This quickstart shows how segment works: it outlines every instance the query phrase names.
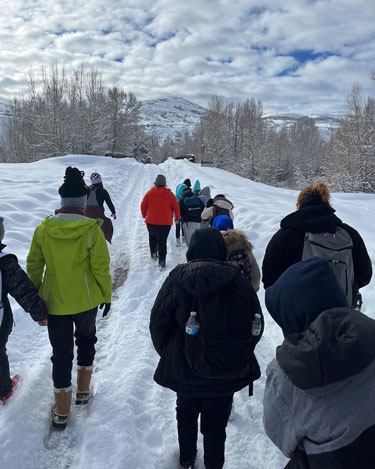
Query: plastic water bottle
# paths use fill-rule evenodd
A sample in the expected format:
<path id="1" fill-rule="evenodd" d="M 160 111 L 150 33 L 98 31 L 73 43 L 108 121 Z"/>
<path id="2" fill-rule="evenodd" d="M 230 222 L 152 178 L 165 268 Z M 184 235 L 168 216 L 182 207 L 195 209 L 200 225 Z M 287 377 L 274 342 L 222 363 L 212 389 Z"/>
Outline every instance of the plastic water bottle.
<path id="1" fill-rule="evenodd" d="M 252 323 L 252 335 L 257 336 L 261 333 L 262 326 L 261 319 L 261 315 L 258 313 L 256 313 L 254 319 Z"/>
<path id="2" fill-rule="evenodd" d="M 196 318 L 197 313 L 193 311 L 190 314 L 190 316 L 186 324 L 186 333 L 190 335 L 195 335 L 199 332 L 200 326 L 200 325 Z"/>

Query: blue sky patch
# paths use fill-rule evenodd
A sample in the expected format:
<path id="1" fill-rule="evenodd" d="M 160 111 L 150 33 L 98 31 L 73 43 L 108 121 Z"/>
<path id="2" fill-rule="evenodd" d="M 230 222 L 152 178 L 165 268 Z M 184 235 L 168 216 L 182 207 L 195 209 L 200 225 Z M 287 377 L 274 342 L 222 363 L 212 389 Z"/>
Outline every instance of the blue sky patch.
<path id="1" fill-rule="evenodd" d="M 300 63 L 305 63 L 309 61 L 313 61 L 320 58 L 324 58 L 335 55 L 336 54 L 326 52 L 322 53 L 318 53 L 313 51 L 314 50 L 305 50 L 301 49 L 303 50 L 298 50 L 292 51 L 287 54 L 284 55 L 289 56 L 290 56 L 297 60 Z"/>

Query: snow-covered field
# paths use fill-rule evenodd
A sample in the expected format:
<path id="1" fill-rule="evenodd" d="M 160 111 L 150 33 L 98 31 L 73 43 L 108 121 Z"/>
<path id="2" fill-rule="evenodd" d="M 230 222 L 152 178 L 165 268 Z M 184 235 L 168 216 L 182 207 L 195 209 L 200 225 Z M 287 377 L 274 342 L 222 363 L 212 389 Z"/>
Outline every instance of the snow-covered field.
<path id="1" fill-rule="evenodd" d="M 8 343 L 11 372 L 20 374 L 22 379 L 19 389 L 6 406 L 0 407 L 0 469 L 149 469 L 175 469 L 178 465 L 178 450 L 175 415 L 175 393 L 160 387 L 152 379 L 158 359 L 151 342 L 148 328 L 150 311 L 159 288 L 170 270 L 177 264 L 185 261 L 186 246 L 176 248 L 173 230 L 169 236 L 166 272 L 161 273 L 150 259 L 147 232 L 139 208 L 144 193 L 151 187 L 158 172 L 165 174 L 172 190 L 187 177 L 200 180 L 201 186 L 210 185 L 212 194 L 223 193 L 234 203 L 235 227 L 243 230 L 255 247 L 255 254 L 260 266 L 268 240 L 278 228 L 281 217 L 294 210 L 297 192 L 279 189 L 256 183 L 216 168 L 202 168 L 186 161 L 169 160 L 161 165 L 144 165 L 128 159 L 124 160 L 87 156 L 67 156 L 28 164 L 0 164 L 0 215 L 5 218 L 7 252 L 15 253 L 24 267 L 33 232 L 36 226 L 59 205 L 58 188 L 62 183 L 65 167 L 69 165 L 77 166 L 88 174 L 99 171 L 117 209 L 118 219 L 114 221 L 115 235 L 110 249 L 112 261 L 111 266 L 115 287 L 111 313 L 107 319 L 98 318 L 98 339 L 95 372 L 93 379 L 95 398 L 88 408 L 74 409 L 66 430 L 58 438 L 56 449 L 45 450 L 42 440 L 47 433 L 53 399 L 50 356 L 51 351 L 46 328 L 41 328 L 13 301 L 16 325 Z M 266 321 L 265 332 L 256 352 L 264 376 L 254 384 L 254 397 L 249 398 L 245 389 L 235 395 L 235 418 L 228 424 L 225 469 L 281 469 L 287 460 L 265 436 L 262 424 L 262 398 L 265 379 L 264 372 L 282 338 L 281 332 L 265 310 L 263 288 L 259 293 Z M 332 202 L 339 217 L 360 231 L 371 256 L 375 250 L 373 213 L 375 202 L 375 195 L 355 194 L 334 194 Z M 372 285 L 363 290 L 364 312 L 375 318 L 375 291 Z M 197 469 L 203 469 L 202 444 L 200 439 Z"/>

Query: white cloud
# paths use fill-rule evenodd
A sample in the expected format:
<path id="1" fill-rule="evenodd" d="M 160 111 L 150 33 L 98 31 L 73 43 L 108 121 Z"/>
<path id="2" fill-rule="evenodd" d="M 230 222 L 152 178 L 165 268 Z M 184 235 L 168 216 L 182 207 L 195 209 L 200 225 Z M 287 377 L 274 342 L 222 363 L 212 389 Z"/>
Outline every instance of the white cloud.
<path id="1" fill-rule="evenodd" d="M 150 99 L 169 94 L 176 94 L 205 105 L 212 94 L 219 94 L 238 101 L 253 97 L 263 101 L 265 111 L 288 111 L 314 113 L 342 111 L 346 95 L 354 82 L 360 82 L 366 95 L 374 92 L 369 76 L 375 68 L 374 36 L 375 8 L 373 0 L 289 0 L 285 2 L 273 0 L 128 0 L 124 2 L 106 0 L 16 0 L 3 8 L 0 29 L 0 98 L 9 98 L 21 91 L 28 70 L 32 66 L 37 77 L 41 68 L 56 60 L 68 68 L 79 65 L 83 61 L 99 68 L 104 74 L 108 86 L 118 85 L 134 92 L 139 99 Z M 301 61 L 301 51 L 307 51 L 308 62 Z"/>

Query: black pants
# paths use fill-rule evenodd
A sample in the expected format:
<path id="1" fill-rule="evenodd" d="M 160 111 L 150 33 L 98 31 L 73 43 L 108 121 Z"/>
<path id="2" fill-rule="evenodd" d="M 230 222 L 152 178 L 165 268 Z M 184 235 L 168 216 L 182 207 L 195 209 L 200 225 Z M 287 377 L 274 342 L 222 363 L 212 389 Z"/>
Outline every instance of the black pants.
<path id="1" fill-rule="evenodd" d="M 6 351 L 6 346 L 8 339 L 9 335 L 11 332 L 13 323 L 13 319 L 12 314 L 7 311 L 4 311 L 4 315 L 2 323 L 0 329 L 0 398 L 4 397 L 10 390 L 12 386 L 10 375 L 9 363 Z"/>
<path id="2" fill-rule="evenodd" d="M 65 388 L 71 386 L 71 379 L 72 363 L 74 355 L 73 351 L 74 347 L 74 336 L 77 349 L 77 363 L 81 366 L 91 366 L 93 362 L 95 354 L 96 332 L 96 322 L 97 308 L 80 313 L 69 315 L 50 315 L 48 318 L 48 329 L 49 337 L 53 350 L 53 354 L 51 358 L 53 365 L 52 375 L 55 388 Z M 73 338 L 73 324 L 75 328 Z"/>
<path id="3" fill-rule="evenodd" d="M 165 261 L 167 252 L 167 240 L 171 227 L 170 225 L 159 225 L 147 224 L 147 228 L 149 233 L 149 243 L 151 255 L 158 253 L 159 261 Z"/>
<path id="4" fill-rule="evenodd" d="M 233 394 L 216 397 L 196 398 L 177 393 L 177 405 L 176 409 L 177 417 L 178 435 L 180 450 L 180 463 L 190 462 L 195 459 L 197 448 L 198 426 L 198 418 L 201 413 L 201 419 L 200 430 L 203 435 L 204 453 L 204 461 L 206 469 L 221 469 L 224 464 L 224 456 L 226 435 L 225 431 L 231 411 L 233 399 Z"/>

